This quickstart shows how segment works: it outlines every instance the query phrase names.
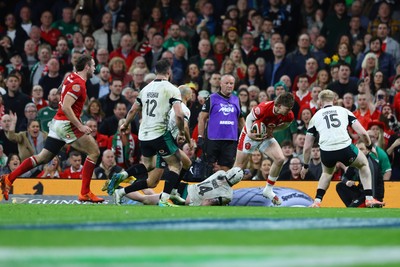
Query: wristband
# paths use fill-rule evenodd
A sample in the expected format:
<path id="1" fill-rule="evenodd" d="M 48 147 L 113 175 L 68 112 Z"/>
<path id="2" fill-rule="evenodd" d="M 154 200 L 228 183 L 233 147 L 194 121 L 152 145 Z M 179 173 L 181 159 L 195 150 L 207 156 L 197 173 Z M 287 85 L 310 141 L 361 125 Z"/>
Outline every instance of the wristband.
<path id="1" fill-rule="evenodd" d="M 309 164 L 303 164 L 304 169 L 308 169 L 309 168 Z"/>
<path id="2" fill-rule="evenodd" d="M 373 143 L 369 144 L 371 145 L 366 145 L 366 147 L 368 150 L 372 150 L 373 146 Z"/>

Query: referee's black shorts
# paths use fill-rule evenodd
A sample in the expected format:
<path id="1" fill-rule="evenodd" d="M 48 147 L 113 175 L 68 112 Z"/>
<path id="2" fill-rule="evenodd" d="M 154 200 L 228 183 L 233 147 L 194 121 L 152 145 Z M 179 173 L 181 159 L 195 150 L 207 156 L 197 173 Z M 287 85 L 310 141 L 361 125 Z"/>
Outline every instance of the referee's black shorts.
<path id="1" fill-rule="evenodd" d="M 204 151 L 206 155 L 207 162 L 212 163 L 216 163 L 219 165 L 228 167 L 232 168 L 235 161 L 237 146 L 237 141 L 229 140 L 211 140 L 207 139 L 206 142 Z"/>

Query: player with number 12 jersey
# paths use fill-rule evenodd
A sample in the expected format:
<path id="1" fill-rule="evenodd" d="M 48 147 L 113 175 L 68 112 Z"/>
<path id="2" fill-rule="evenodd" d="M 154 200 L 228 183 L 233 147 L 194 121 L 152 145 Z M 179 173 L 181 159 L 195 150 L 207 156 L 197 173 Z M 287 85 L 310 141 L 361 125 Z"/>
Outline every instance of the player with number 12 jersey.
<path id="1" fill-rule="evenodd" d="M 137 99 L 136 100 L 142 108 L 142 122 L 139 129 L 139 140 L 144 141 L 153 140 L 165 134 L 166 133 L 169 119 L 168 114 L 173 104 L 177 101 L 181 101 L 181 95 L 179 89 L 166 80 L 156 79 L 141 90 Z"/>

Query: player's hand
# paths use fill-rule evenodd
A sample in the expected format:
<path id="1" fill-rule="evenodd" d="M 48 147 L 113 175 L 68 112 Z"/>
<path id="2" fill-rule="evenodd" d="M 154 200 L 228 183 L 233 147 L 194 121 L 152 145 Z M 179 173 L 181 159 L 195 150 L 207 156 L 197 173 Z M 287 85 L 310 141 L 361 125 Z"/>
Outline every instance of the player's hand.
<path id="1" fill-rule="evenodd" d="M 127 134 L 128 132 L 128 130 L 129 126 L 124 123 L 120 126 L 120 132 L 123 134 Z"/>
<path id="2" fill-rule="evenodd" d="M 85 125 L 81 125 L 78 129 L 79 131 L 83 133 L 88 135 L 92 133 L 92 129 Z"/>
<path id="3" fill-rule="evenodd" d="M 304 180 L 306 175 L 308 171 L 308 167 L 307 169 L 303 166 L 300 173 L 301 177 L 301 179 L 303 179 Z"/>
<path id="4" fill-rule="evenodd" d="M 255 133 L 247 133 L 247 136 L 251 139 L 255 141 L 261 141 L 267 138 L 266 135 L 262 135 Z"/>
<path id="5" fill-rule="evenodd" d="M 351 180 L 349 180 L 346 182 L 346 186 L 351 187 L 355 185 L 355 182 Z"/>

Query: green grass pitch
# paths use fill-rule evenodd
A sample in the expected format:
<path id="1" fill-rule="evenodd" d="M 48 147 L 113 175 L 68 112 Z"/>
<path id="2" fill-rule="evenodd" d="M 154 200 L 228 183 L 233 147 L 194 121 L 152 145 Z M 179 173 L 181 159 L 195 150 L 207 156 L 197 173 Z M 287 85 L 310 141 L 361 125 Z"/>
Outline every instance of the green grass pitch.
<path id="1" fill-rule="evenodd" d="M 164 208 L 153 206 L 72 205 L 40 205 L 9 204 L 0 206 L 0 266 L 204 266 L 400 266 L 400 234 L 400 213 L 398 209 L 290 208 L 246 207 L 192 207 Z M 255 227 L 260 222 L 266 221 L 274 227 L 263 229 Z M 394 225 L 384 226 L 375 225 L 375 221 L 384 222 L 394 220 Z M 183 221 L 182 228 L 168 228 L 167 225 L 174 225 L 175 221 L 179 223 Z M 211 222 L 223 222 L 217 229 L 207 225 Z M 302 228 L 303 220 L 312 220 L 313 224 Z M 194 229 L 190 227 L 200 221 L 206 224 Z M 343 227 L 342 220 L 346 220 L 347 226 Z M 83 227 L 76 229 L 77 224 Z M 155 224 L 159 229 L 152 228 Z M 134 227 L 142 224 L 141 228 Z"/>

